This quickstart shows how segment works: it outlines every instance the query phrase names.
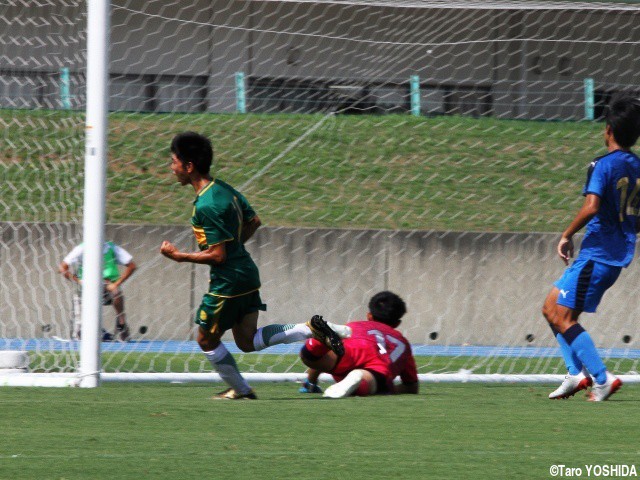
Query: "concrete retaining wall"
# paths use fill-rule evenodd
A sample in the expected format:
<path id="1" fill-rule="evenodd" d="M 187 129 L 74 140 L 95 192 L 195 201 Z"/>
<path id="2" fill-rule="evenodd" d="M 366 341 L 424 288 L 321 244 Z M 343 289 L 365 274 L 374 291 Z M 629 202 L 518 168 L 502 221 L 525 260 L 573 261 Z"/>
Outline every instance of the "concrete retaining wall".
<path id="1" fill-rule="evenodd" d="M 370 295 L 385 288 L 400 293 L 407 303 L 409 311 L 401 328 L 412 342 L 429 344 L 516 345 L 549 346 L 555 343 L 540 313 L 542 303 L 553 282 L 561 275 L 564 267 L 555 254 L 557 234 L 510 234 L 409 231 L 296 229 L 264 227 L 247 246 L 261 269 L 263 298 L 269 310 L 261 316 L 260 324 L 302 322 L 317 313 L 339 323 L 363 318 Z M 73 285 L 57 274 L 57 265 L 68 251 L 80 240 L 81 228 L 71 224 L 30 224 L 0 223 L 2 238 L 0 273 L 2 277 L 0 300 L 0 337 L 26 338 L 68 334 Z M 125 247 L 134 257 L 140 269 L 125 285 L 127 315 L 135 331 L 141 324 L 149 327 L 148 339 L 191 339 L 194 331 L 191 319 L 208 284 L 208 266 L 172 263 L 157 252 L 163 239 L 174 241 L 181 249 L 196 250 L 190 229 L 172 226 L 109 225 L 106 237 Z M 631 265 L 607 294 L 596 315 L 585 315 L 583 321 L 599 347 L 638 347 L 640 334 L 637 320 L 640 309 L 637 266 Z M 114 324 L 113 309 L 104 307 L 104 326 L 111 331 Z"/>

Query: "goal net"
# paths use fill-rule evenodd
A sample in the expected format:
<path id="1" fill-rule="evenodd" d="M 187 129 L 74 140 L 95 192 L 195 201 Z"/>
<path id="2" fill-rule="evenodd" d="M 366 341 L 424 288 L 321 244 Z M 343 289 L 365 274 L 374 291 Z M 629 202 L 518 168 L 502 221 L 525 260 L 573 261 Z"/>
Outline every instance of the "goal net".
<path id="1" fill-rule="evenodd" d="M 618 90 L 640 92 L 640 6 L 618 2 L 379 0 L 322 1 L 118 0 L 111 2 L 106 236 L 131 254 L 138 269 L 123 285 L 125 312 L 132 335 L 128 342 L 106 341 L 101 344 L 102 380 L 216 380 L 197 345 L 193 317 L 208 284 L 208 267 L 173 263 L 158 254 L 162 240 L 172 240 L 180 249 L 197 250 L 189 224 L 194 192 L 177 184 L 169 168 L 169 144 L 174 134 L 192 129 L 211 138 L 215 152 L 213 174 L 244 192 L 264 223 L 247 247 L 261 270 L 263 300 L 269 305 L 259 324 L 304 322 L 317 313 L 338 324 L 364 318 L 369 297 L 384 289 L 402 295 L 409 309 L 400 329 L 413 344 L 422 380 L 552 380 L 565 373 L 558 347 L 540 312 L 545 296 L 564 268 L 554 253 L 559 234 L 582 204 L 581 191 L 589 161 L 602 153 L 602 117 L 607 100 Z M 0 224 L 0 383 L 11 384 L 62 377 L 65 384 L 77 384 L 81 344 L 74 335 L 76 285 L 58 273 L 59 264 L 82 239 L 87 59 L 87 4 L 78 0 L 8 0 L 0 8 L 0 121 L 2 125 Z M 637 267 L 632 265 L 605 297 L 597 312 L 583 320 L 612 372 L 637 379 L 640 345 Z M 224 336 L 242 371 L 252 379 L 301 379 L 305 373 L 295 344 L 244 355 Z M 104 341 L 115 333 L 115 309 L 107 304 L 103 310 Z"/>

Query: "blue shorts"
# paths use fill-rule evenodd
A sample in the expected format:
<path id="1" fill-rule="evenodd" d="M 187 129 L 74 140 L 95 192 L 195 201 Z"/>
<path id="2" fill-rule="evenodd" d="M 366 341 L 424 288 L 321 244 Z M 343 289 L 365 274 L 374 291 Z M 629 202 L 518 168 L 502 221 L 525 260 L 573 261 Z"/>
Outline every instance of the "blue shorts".
<path id="1" fill-rule="evenodd" d="M 614 284 L 620 274 L 622 267 L 609 265 L 589 259 L 577 258 L 571 266 L 566 269 L 562 277 L 553 284 L 560 290 L 557 300 L 557 304 L 570 308 L 577 311 L 594 313 L 606 290 Z"/>

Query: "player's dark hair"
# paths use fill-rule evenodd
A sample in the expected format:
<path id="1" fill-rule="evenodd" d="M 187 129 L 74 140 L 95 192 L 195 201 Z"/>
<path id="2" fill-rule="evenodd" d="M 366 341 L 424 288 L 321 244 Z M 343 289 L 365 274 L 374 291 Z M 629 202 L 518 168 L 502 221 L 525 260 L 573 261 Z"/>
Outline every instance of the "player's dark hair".
<path id="1" fill-rule="evenodd" d="M 606 123 L 611 129 L 614 139 L 622 148 L 629 149 L 634 145 L 640 136 L 640 100 L 625 92 L 620 92 L 613 95 L 608 105 L 606 116 Z"/>
<path id="2" fill-rule="evenodd" d="M 210 141 L 204 136 L 194 132 L 189 131 L 176 135 L 171 142 L 171 151 L 183 164 L 192 163 L 194 167 L 200 174 L 205 175 L 209 173 L 213 158 L 213 149 Z"/>
<path id="3" fill-rule="evenodd" d="M 394 328 L 400 325 L 402 316 L 406 313 L 406 304 L 399 296 L 392 292 L 388 291 L 383 291 L 376 294 L 370 299 L 368 307 L 371 314 L 376 321 L 386 324 Z"/>

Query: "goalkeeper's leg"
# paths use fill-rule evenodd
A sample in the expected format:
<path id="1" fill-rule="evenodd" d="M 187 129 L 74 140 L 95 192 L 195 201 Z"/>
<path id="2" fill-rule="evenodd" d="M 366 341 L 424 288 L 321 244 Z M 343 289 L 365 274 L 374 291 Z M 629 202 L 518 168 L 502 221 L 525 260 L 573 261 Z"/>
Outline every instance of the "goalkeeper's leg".
<path id="1" fill-rule="evenodd" d="M 345 356 L 339 357 L 324 344 L 315 339 L 308 339 L 300 352 L 300 357 L 304 364 L 316 372 L 320 371 L 333 374 L 336 383 L 327 388 L 322 396 L 330 398 L 343 398 L 353 395 L 366 396 L 375 394 L 378 390 L 379 379 L 384 382 L 384 376 L 359 367 L 354 357 L 351 356 L 349 351 L 345 352 Z"/>
<path id="2" fill-rule="evenodd" d="M 373 373 L 364 369 L 358 369 L 350 371 L 345 378 L 338 382 L 328 387 L 322 397 L 331 398 L 344 398 L 353 395 L 362 396 L 366 396 L 375 394 L 377 390 L 377 381 Z"/>

